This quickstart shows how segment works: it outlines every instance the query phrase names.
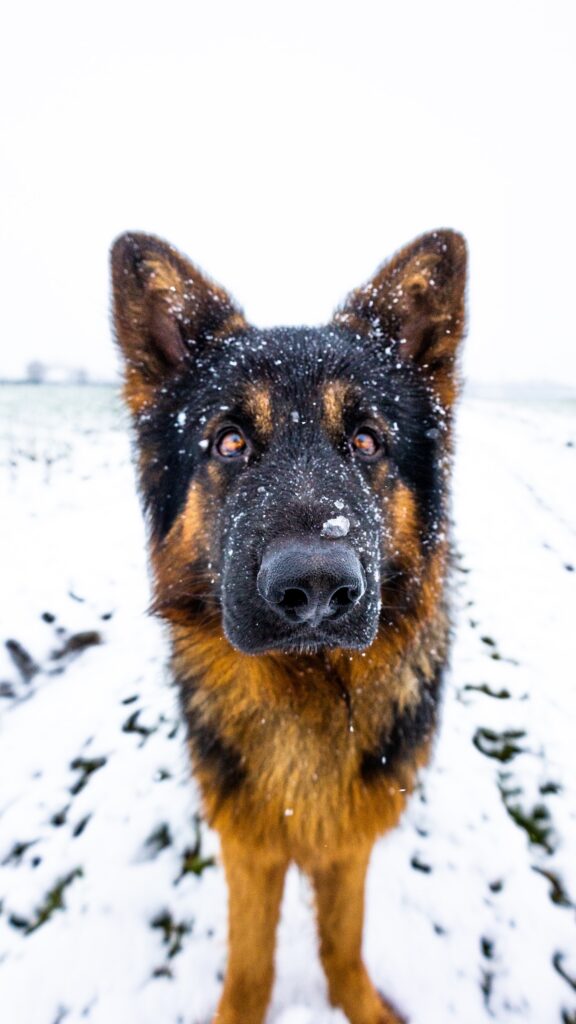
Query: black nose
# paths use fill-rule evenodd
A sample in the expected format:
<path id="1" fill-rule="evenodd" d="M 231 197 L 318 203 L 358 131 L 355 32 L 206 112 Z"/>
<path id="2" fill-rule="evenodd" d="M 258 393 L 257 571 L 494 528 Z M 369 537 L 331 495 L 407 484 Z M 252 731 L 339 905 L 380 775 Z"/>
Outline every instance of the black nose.
<path id="1" fill-rule="evenodd" d="M 261 597 L 283 618 L 293 622 L 306 622 L 316 627 L 323 619 L 340 619 L 355 606 L 364 594 L 366 587 L 365 578 L 359 559 L 349 546 L 333 542 L 303 541 L 274 542 L 265 553 L 257 578 L 257 589 Z"/>

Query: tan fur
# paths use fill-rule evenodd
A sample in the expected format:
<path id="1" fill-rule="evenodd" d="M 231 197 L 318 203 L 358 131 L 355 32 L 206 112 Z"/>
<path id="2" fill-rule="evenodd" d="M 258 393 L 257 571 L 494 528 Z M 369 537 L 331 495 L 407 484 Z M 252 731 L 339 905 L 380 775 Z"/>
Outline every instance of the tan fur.
<path id="1" fill-rule="evenodd" d="M 207 279 L 175 249 L 153 236 L 127 234 L 118 239 L 112 250 L 112 279 L 115 309 L 115 324 L 117 340 L 126 358 L 123 398 L 134 415 L 141 415 L 154 401 L 155 388 L 167 369 L 177 367 L 186 361 L 188 353 L 183 337 L 195 344 L 201 331 L 201 317 L 207 313 L 217 317 L 218 328 L 214 336 L 243 330 L 247 327 L 242 313 L 234 304 L 226 291 Z"/>
<path id="2" fill-rule="evenodd" d="M 230 839 L 222 842 L 222 853 L 228 885 L 229 897 L 228 909 L 229 959 L 224 988 L 214 1020 L 216 1024 L 260 1024 L 264 1017 L 271 993 L 274 971 L 274 949 L 276 929 L 288 861 L 262 849 L 258 851 Z"/>
<path id="3" fill-rule="evenodd" d="M 267 389 L 253 385 L 248 385 L 246 392 L 246 406 L 248 413 L 252 416 L 255 427 L 262 440 L 266 440 L 271 436 L 273 429 L 273 423 L 271 397 Z"/>
<path id="4" fill-rule="evenodd" d="M 456 369 L 457 350 L 465 329 L 466 244 L 463 238 L 455 232 L 441 230 L 424 236 L 402 249 L 390 260 L 384 264 L 368 284 L 352 292 L 342 309 L 336 313 L 335 320 L 363 336 L 375 333 L 396 339 L 399 357 L 419 363 L 426 372 L 426 377 L 441 401 L 448 409 L 453 403 L 457 394 L 458 376 Z"/>
<path id="5" fill-rule="evenodd" d="M 398 1024 L 400 1019 L 390 1005 L 383 1002 L 370 980 L 362 959 L 362 941 L 365 877 L 371 850 L 370 845 L 360 844 L 344 859 L 334 860 L 325 866 L 316 862 L 301 865 L 310 875 L 315 895 L 321 958 L 328 982 L 330 1000 L 332 1004 L 341 1007 L 351 1024 Z"/>
<path id="6" fill-rule="evenodd" d="M 326 385 L 323 391 L 323 418 L 329 435 L 334 438 L 340 438 L 344 430 L 343 417 L 344 407 L 350 387 L 345 383 L 341 381 L 335 381 Z"/>

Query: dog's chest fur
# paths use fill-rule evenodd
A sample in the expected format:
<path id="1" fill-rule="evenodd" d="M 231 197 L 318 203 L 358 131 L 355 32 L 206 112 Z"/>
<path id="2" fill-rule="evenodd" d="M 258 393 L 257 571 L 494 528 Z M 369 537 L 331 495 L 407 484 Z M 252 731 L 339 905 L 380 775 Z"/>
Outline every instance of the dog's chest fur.
<path id="1" fill-rule="evenodd" d="M 305 860 L 313 851 L 369 839 L 395 823 L 414 784 L 418 767 L 427 760 L 435 722 L 448 644 L 448 619 L 442 604 L 431 620 L 421 624 L 418 637 L 411 639 L 409 647 L 396 652 L 384 641 L 377 641 L 369 652 L 334 652 L 319 656 L 271 656 L 267 659 L 239 658 L 230 652 L 230 666 L 221 655 L 208 670 L 206 651 L 201 653 L 188 631 L 176 629 L 174 666 L 189 727 L 192 760 L 205 800 L 207 817 L 218 829 L 233 832 L 239 841 L 279 845 L 296 859 Z M 214 638 L 215 647 L 225 641 Z"/>

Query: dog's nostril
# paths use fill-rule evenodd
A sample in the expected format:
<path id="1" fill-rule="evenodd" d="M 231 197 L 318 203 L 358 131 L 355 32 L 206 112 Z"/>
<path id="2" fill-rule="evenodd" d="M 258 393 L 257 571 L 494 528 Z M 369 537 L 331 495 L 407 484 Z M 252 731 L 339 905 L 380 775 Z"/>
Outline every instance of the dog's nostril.
<path id="1" fill-rule="evenodd" d="M 344 586 L 339 588 L 332 594 L 329 602 L 330 606 L 334 611 L 350 607 L 356 603 L 361 596 L 361 588 L 357 586 L 352 587 L 348 586 Z"/>
<path id="2" fill-rule="evenodd" d="M 294 611 L 305 607 L 308 603 L 308 595 L 303 589 L 295 588 L 287 588 L 284 592 L 282 596 L 277 602 L 278 606 L 289 611 Z"/>

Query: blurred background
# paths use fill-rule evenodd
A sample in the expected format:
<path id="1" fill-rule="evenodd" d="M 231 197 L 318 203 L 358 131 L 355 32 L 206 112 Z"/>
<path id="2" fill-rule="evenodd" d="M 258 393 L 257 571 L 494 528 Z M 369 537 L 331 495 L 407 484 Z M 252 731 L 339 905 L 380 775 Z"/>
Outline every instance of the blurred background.
<path id="1" fill-rule="evenodd" d="M 470 334 L 465 367 L 470 382 L 494 385 L 576 385 L 572 306 L 575 159 L 572 123 L 575 89 L 573 7 L 565 0 L 492 0 L 472 5 L 453 0 L 398 2 L 322 0 L 181 2 L 103 2 L 90 6 L 58 0 L 13 5 L 0 47 L 2 177 L 0 274 L 2 282 L 0 376 L 13 379 L 45 373 L 52 379 L 113 380 L 117 365 L 109 338 L 107 249 L 115 235 L 130 228 L 164 235 L 234 294 L 255 324 L 322 322 L 342 298 L 397 248 L 424 230 L 446 225 L 464 231 L 471 248 Z"/>
<path id="2" fill-rule="evenodd" d="M 21 2 L 4 15 L 0 44 L 0 999 L 2 1024 L 208 1024 L 218 999 L 226 955 L 226 891 L 216 836 L 203 822 L 161 626 L 150 617 L 145 532 L 134 483 L 127 418 L 119 399 L 117 358 L 110 334 L 108 250 L 114 237 L 128 228 L 156 233 L 176 245 L 235 296 L 255 325 L 319 323 L 392 252 L 424 231 L 446 225 L 464 232 L 470 245 L 470 329 L 463 362 L 469 388 L 458 412 L 453 497 L 455 556 L 451 583 L 455 638 L 437 747 L 399 828 L 377 844 L 368 880 L 365 956 L 376 983 L 415 1024 L 576 1024 L 576 813 L 574 659 L 576 560 L 576 365 L 573 306 L 576 168 L 574 130 L 576 8 L 567 0 L 426 0 L 187 1 Z M 318 958 L 310 893 L 294 871 L 289 876 L 280 929 L 277 978 L 268 1024 L 342 1024 L 342 1014 L 329 1008 Z"/>

